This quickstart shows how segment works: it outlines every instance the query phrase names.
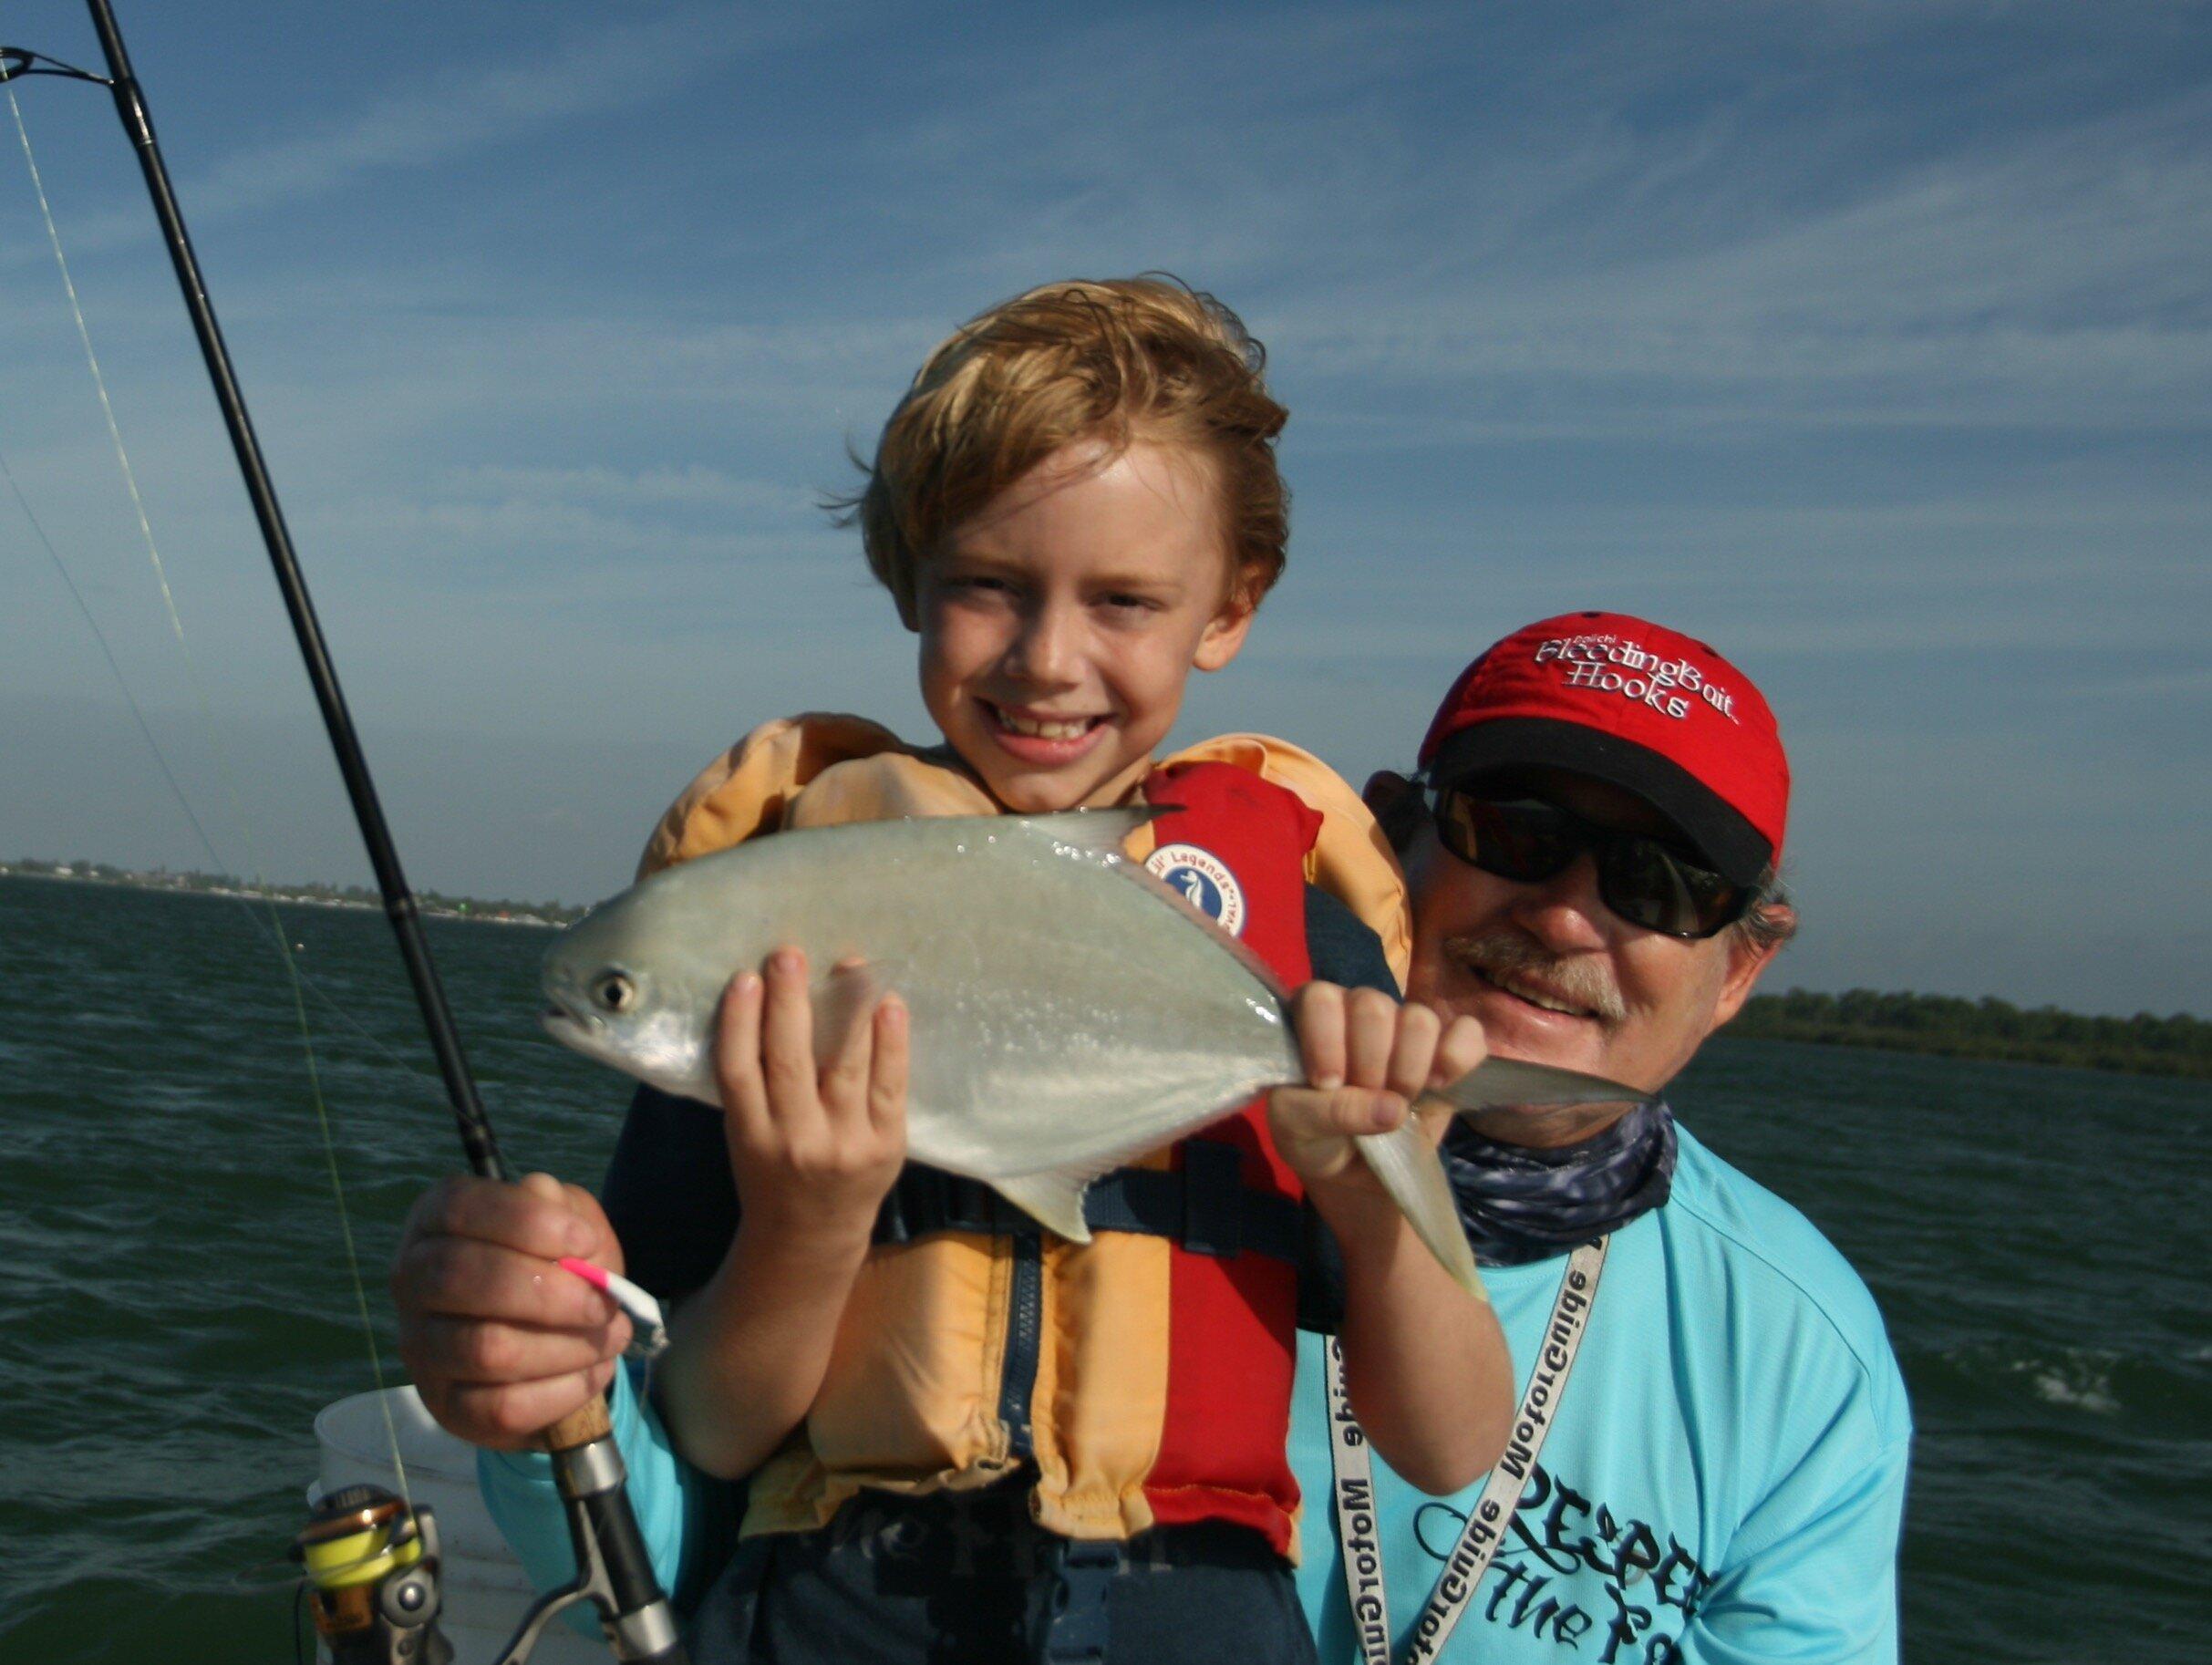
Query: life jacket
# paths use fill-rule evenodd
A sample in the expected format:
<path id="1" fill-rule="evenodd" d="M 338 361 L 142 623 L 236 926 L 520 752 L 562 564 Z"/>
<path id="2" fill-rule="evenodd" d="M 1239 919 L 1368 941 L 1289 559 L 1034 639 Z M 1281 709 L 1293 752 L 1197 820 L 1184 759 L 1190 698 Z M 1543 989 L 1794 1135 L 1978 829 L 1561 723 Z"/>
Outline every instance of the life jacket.
<path id="1" fill-rule="evenodd" d="M 1079 1246 L 1043 1230 L 981 1185 L 909 1164 L 845 1306 L 821 1391 L 801 1429 L 750 1478 L 744 1535 L 817 1529 L 863 1487 L 914 1494 L 982 1486 L 1033 1464 L 1032 1513 L 1045 1528 L 1070 1538 L 1122 1539 L 1157 1525 L 1220 1519 L 1251 1527 L 1295 1559 L 1299 1494 L 1284 1454 L 1293 1370 L 1301 1225 L 1297 1181 L 1272 1149 L 1263 1099 L 1095 1184 L 1085 1202 L 1093 1241 Z M 1315 874 L 1371 917 L 1401 974 L 1409 931 L 1401 884 L 1385 842 L 1348 787 L 1305 752 L 1263 737 L 1232 737 L 1171 760 L 1144 781 L 1142 797 L 1169 810 L 1131 838 L 1127 850 L 1242 939 L 1290 988 L 1309 980 L 1303 886 Z M 962 769 L 855 718 L 806 717 L 759 729 L 703 774 L 664 819 L 646 853 L 646 871 L 774 830 L 905 814 L 992 813 L 996 805 Z M 1266 776 L 1285 775 L 1322 804 Z"/>

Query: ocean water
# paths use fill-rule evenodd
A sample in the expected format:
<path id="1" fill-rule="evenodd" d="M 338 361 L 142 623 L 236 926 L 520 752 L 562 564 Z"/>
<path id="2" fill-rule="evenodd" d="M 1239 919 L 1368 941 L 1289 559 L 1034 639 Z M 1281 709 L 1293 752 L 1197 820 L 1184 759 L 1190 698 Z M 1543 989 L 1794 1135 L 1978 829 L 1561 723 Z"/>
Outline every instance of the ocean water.
<path id="1" fill-rule="evenodd" d="M 292 1658 L 292 1596 L 281 1563 L 315 1463 L 311 1418 L 328 1401 L 375 1385 L 363 1306 L 388 1374 L 396 1372 L 384 1277 L 408 1206 L 427 1182 L 461 1163 L 386 923 L 371 913 L 287 908 L 281 926 L 308 978 L 313 1075 L 268 912 L 219 900 L 3 877 L 0 885 L 0 1659 L 192 1664 Z M 1719 1039 L 1673 1094 L 1681 1115 L 1717 1150 L 1806 1210 L 1864 1273 L 1888 1318 L 1919 1425 L 1902 1564 L 1907 1660 L 2179 1663 L 2212 1657 L 2212 1093 L 2202 1084 Z M 542 932 L 433 921 L 433 946 L 510 1160 L 590 1182 L 605 1164 L 625 1092 L 620 1081 L 539 1036 L 533 983 Z M 354 1277 L 314 1102 L 318 1081 L 361 1272 Z"/>

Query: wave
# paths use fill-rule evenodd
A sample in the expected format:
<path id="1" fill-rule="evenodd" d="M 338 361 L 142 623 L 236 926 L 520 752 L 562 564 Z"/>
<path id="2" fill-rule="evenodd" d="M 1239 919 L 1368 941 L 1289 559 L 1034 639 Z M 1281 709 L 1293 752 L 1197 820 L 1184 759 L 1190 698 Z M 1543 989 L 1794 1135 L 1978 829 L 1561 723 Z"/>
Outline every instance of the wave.
<path id="1" fill-rule="evenodd" d="M 2174 1432 L 2202 1423 L 2212 1412 L 2212 1345 L 2147 1351 L 1990 1338 L 1906 1356 L 1902 1360 L 1917 1407 L 1923 1412 L 1956 1412 L 1985 1425 L 2009 1403 L 2015 1411 L 2079 1419 L 2158 1418 Z"/>

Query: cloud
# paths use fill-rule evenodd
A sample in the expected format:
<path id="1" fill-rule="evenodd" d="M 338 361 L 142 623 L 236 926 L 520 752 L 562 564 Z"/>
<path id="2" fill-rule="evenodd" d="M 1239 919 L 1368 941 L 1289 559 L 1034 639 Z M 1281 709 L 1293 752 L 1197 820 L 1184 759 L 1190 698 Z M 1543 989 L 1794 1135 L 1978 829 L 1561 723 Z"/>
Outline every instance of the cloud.
<path id="1" fill-rule="evenodd" d="M 675 566 L 741 556 L 754 562 L 790 558 L 801 527 L 791 533 L 738 533 L 718 525 L 671 526 L 646 516 L 618 512 L 578 502 L 511 497 L 474 502 L 397 500 L 321 505 L 302 521 L 354 548 L 420 552 L 404 564 L 414 576 L 426 565 L 437 567 L 441 588 L 491 588 L 542 579 L 553 555 L 584 555 L 592 565 L 628 565 L 643 554 Z M 571 561 L 559 562 L 564 582 L 577 577 Z"/>
<path id="2" fill-rule="evenodd" d="M 1429 272 L 1382 285 L 1395 295 L 1345 312 L 1308 302 L 1288 306 L 1277 332 L 1286 353 L 1315 373 L 1398 387 L 1463 386 L 1476 390 L 1473 418 L 1494 434 L 1543 428 L 1598 433 L 1759 421 L 2201 426 L 2212 420 L 2212 304 L 2200 253 L 2212 216 L 2211 91 L 2194 91 L 2158 106 L 1962 150 L 1866 181 L 1850 202 L 1687 240 L 1657 219 L 1643 253 L 1600 265 L 1562 256 L 1556 270 L 1531 272 L 1527 252 L 1505 270 L 1450 258 L 1451 231 Z"/>
<path id="3" fill-rule="evenodd" d="M 596 312 L 367 312 L 350 315 L 345 328 L 299 314 L 264 332 L 262 355 L 295 372 L 311 354 L 315 379 L 296 396 L 314 399 L 303 419 L 330 440 L 374 440 L 379 454 L 408 439 L 432 437 L 439 455 L 424 460 L 442 472 L 451 466 L 450 444 L 478 455 L 526 443 L 554 424 L 602 452 L 649 441 L 663 450 L 788 449 L 793 436 L 821 458 L 824 476 L 842 476 L 841 438 L 856 413 L 866 413 L 870 438 L 924 350 L 944 332 L 944 321 L 904 318 L 744 323 L 708 322 L 656 316 L 654 298 L 613 296 Z M 671 459 L 669 467 L 690 468 L 697 459 Z"/>
<path id="4" fill-rule="evenodd" d="M 196 224 L 249 216 L 340 191 L 367 172 L 442 164 L 489 146 L 508 144 L 580 119 L 662 99 L 719 71 L 734 58 L 773 51 L 846 26 L 851 8 L 840 5 L 738 10 L 722 5 L 657 7 L 642 22 L 593 18 L 588 27 L 574 26 L 533 55 L 512 54 L 495 63 L 428 64 L 396 41 L 387 83 L 396 88 L 307 132 L 237 150 L 181 180 L 178 192 Z M 70 251 L 89 253 L 154 237 L 157 229 L 149 211 L 136 201 L 73 219 L 64 232 Z M 36 257 L 40 250 L 0 250 L 0 265 Z"/>
<path id="5" fill-rule="evenodd" d="M 2212 701 L 2212 663 L 2180 665 L 2166 663 L 2146 670 L 2129 669 L 2116 674 L 2085 676 L 2074 683 L 2072 691 L 2084 698 L 2135 701 L 2150 699 L 2194 703 Z"/>
<path id="6" fill-rule="evenodd" d="M 463 496 L 551 500 L 646 509 L 696 507 L 782 518 L 814 511 L 814 497 L 779 481 L 737 478 L 723 471 L 694 462 L 624 471 L 603 466 L 561 468 L 491 464 L 450 471 L 437 482 L 440 489 Z"/>
<path id="7" fill-rule="evenodd" d="M 912 262 L 939 285 L 956 271 L 985 286 L 1075 267 L 1172 264 L 1246 307 L 1296 386 L 1340 392 L 1332 439 L 1398 444 L 1412 431 L 1463 441 L 1791 426 L 2202 427 L 2212 421 L 2212 300 L 2200 254 L 2212 222 L 2212 88 L 2140 76 L 2131 92 L 2093 82 L 2121 54 L 2072 37 L 2052 8 L 1793 7 L 1789 26 L 1752 6 L 1615 13 L 1538 42 L 1445 13 L 1287 11 L 1263 39 L 1234 21 L 1186 26 L 1169 53 L 1144 18 L 1100 23 L 1014 65 L 987 57 L 955 67 L 951 104 L 857 136 L 842 156 L 871 209 L 915 237 Z M 1961 64 L 1972 120 L 1885 97 L 1876 78 L 1959 57 L 1975 38 L 2022 49 L 2005 79 Z M 959 179 L 956 198 L 925 186 Z"/>

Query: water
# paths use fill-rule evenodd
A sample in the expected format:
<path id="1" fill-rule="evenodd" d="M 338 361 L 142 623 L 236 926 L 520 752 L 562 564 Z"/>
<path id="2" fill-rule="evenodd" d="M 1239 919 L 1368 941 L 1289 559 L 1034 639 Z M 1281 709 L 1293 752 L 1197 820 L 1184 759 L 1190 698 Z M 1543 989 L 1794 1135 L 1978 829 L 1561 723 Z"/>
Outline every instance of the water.
<path id="1" fill-rule="evenodd" d="M 374 1384 L 288 984 L 259 915 L 221 900 L 0 878 L 0 1658 L 183 1664 L 291 1658 L 291 1596 L 279 1561 L 315 1465 L 311 1418 L 325 1402 Z M 1807 1210 L 1868 1278 L 1891 1325 L 1919 1425 L 1903 1563 L 1906 1657 L 1917 1661 L 2196 1661 L 2212 1628 L 2212 1326 L 2206 1322 L 2212 1094 L 2201 1084 L 1723 1039 L 1711 1045 L 1675 1095 L 1685 1118 L 1718 1150 Z M 308 998 L 315 1053 L 384 1369 L 396 1371 L 384 1276 L 412 1197 L 460 1157 L 385 923 L 370 913 L 291 909 L 282 927 L 327 1002 Z M 624 1084 L 539 1037 L 533 981 L 541 932 L 432 921 L 433 946 L 512 1161 L 593 1179 L 610 1152 Z"/>

